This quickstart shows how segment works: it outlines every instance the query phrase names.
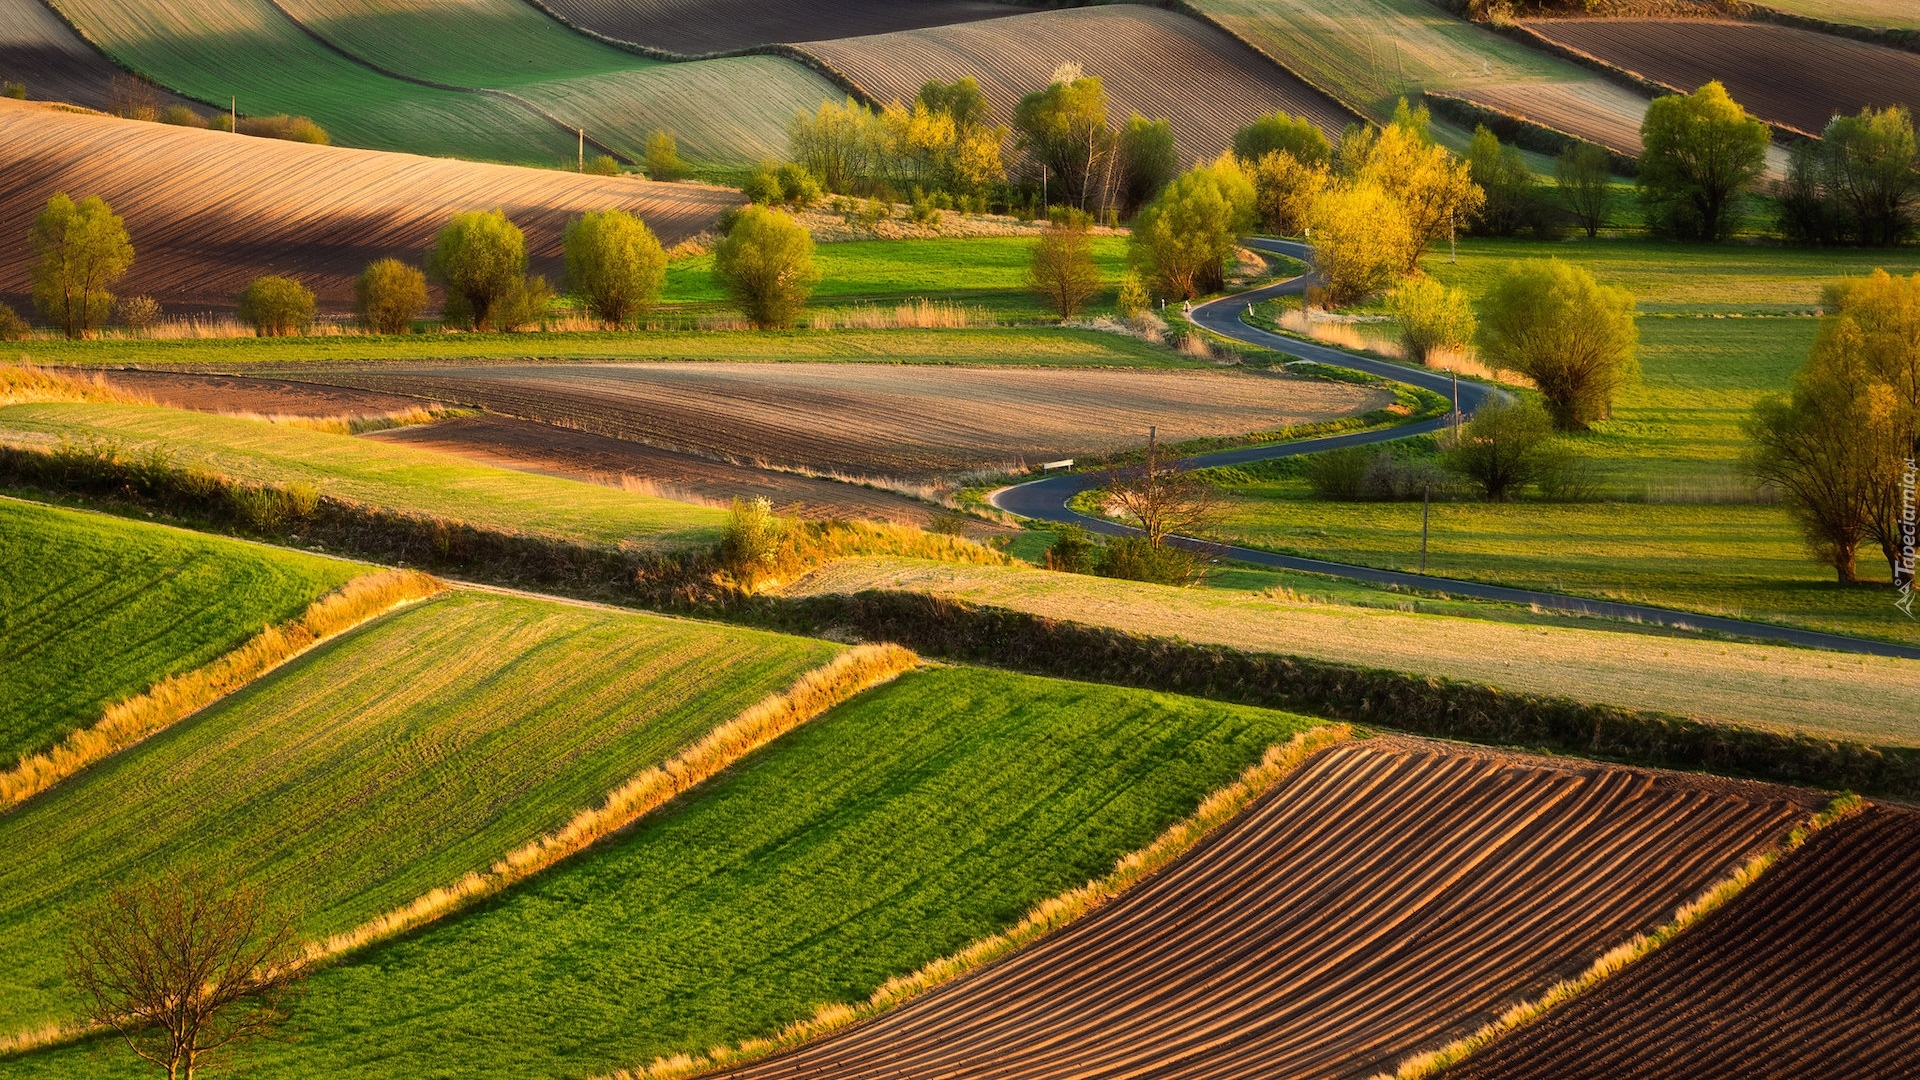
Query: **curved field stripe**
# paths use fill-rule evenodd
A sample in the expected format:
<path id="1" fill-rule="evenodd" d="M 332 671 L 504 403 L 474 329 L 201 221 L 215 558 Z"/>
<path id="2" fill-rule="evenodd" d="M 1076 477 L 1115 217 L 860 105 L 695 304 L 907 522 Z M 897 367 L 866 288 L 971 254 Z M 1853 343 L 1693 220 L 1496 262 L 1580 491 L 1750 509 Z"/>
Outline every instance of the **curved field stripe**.
<path id="1" fill-rule="evenodd" d="M 1862 815 L 1826 829 L 1697 929 L 1443 1074 L 1449 1080 L 1502 1080 L 1551 1076 L 1563 1080 L 1598 1080 L 1629 1076 L 1642 1080 L 1729 1080 L 1760 1077 L 1805 1080 L 1894 1080 L 1920 1075 L 1920 938 L 1920 813 L 1889 807 L 1870 807 Z"/>
<path id="2" fill-rule="evenodd" d="M 1101 912 L 1009 960 L 836 1037 L 727 1075 L 742 1077 L 1123 1077 L 1327 1077 L 1359 1074 L 1462 1029 L 1550 978 L 1570 960 L 1585 961 L 1662 916 L 1804 815 L 1808 807 L 1778 790 L 1714 785 L 1606 767 L 1569 768 L 1419 747 L 1363 747 L 1330 750 L 1184 861 Z"/>
<path id="3" fill-rule="evenodd" d="M 810 0 L 783 0 L 777 4 L 759 0 L 531 0 L 571 25 L 597 37 L 633 44 L 664 55 L 697 56 L 807 39 L 835 39 L 1010 16 L 1020 8 L 987 0 Z"/>
<path id="4" fill-rule="evenodd" d="M 100 109 L 109 104 L 109 83 L 124 71 L 84 41 L 40 0 L 0 0 L 0 79 L 24 82 L 29 99 L 71 102 Z M 164 101 L 178 100 L 167 94 Z"/>
<path id="5" fill-rule="evenodd" d="M 1122 5 L 1024 14 L 990 21 L 832 41 L 812 41 L 800 46 L 847 76 L 874 99 L 911 101 L 925 80 L 976 76 L 1002 122 L 1009 119 L 1021 95 L 1046 86 L 1057 64 L 1073 61 L 1104 81 L 1111 120 L 1122 121 L 1133 111 L 1172 122 L 1183 161 L 1212 158 L 1229 147 L 1234 130 L 1275 109 L 1306 115 L 1335 136 L 1353 118 L 1343 107 L 1228 34 L 1185 16 L 1151 7 Z"/>
<path id="6" fill-rule="evenodd" d="M 227 305 L 255 275 L 291 272 L 335 308 L 352 303 L 354 277 L 375 259 L 392 256 L 417 264 L 435 232 L 457 211 L 500 206 L 525 230 L 537 270 L 558 274 L 561 232 L 573 214 L 620 207 L 640 215 L 668 244 L 704 229 L 738 195 L 723 190 L 302 144 L 61 112 L 37 105 L 0 101 L 0 268 L 0 294 L 28 290 L 26 238 L 31 217 L 56 191 L 101 195 L 125 218 L 138 256 L 122 292 L 155 294 L 172 301 Z"/>

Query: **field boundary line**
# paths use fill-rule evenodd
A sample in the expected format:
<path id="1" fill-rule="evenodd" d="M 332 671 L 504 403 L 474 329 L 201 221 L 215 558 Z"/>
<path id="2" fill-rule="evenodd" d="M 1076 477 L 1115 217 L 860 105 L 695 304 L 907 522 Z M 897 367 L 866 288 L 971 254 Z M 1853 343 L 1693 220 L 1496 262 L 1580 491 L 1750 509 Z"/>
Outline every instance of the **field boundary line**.
<path id="1" fill-rule="evenodd" d="M 1784 858 L 1799 850 L 1815 833 L 1862 812 L 1868 803 L 1853 794 L 1838 796 L 1779 843 L 1757 853 L 1677 909 L 1673 918 L 1650 933 L 1639 933 L 1597 958 L 1581 975 L 1555 983 L 1539 998 L 1511 1006 L 1497 1019 L 1448 1045 L 1404 1059 L 1394 1071 L 1377 1073 L 1368 1080 L 1426 1080 L 1459 1063 L 1503 1035 L 1536 1020 L 1555 1007 L 1578 996 L 1675 939 L 1741 894 Z"/>
<path id="2" fill-rule="evenodd" d="M 143 692 L 108 706 L 97 724 L 71 732 L 49 751 L 23 756 L 13 768 L 0 774 L 0 815 L 90 766 L 188 718 L 323 643 L 393 611 L 438 596 L 447 586 L 429 575 L 409 570 L 384 570 L 361 575 L 309 605 L 301 617 L 279 625 L 269 625 L 235 649 L 198 668 L 164 678 Z"/>
<path id="3" fill-rule="evenodd" d="M 888 682 L 920 665 L 921 659 L 910 650 L 893 644 L 870 644 L 852 648 L 720 724 L 666 762 L 643 770 L 609 794 L 601 805 L 580 811 L 564 827 L 539 837 L 508 853 L 484 872 L 471 872 L 450 886 L 436 888 L 353 929 L 308 944 L 300 965 L 308 968 L 427 925 L 531 877 L 604 838 L 627 827 L 759 749 L 865 691 Z"/>
<path id="4" fill-rule="evenodd" d="M 1272 745 L 1234 781 L 1206 795 L 1192 814 L 1171 825 L 1148 845 L 1122 856 L 1108 874 L 1038 903 L 1013 927 L 974 941 L 953 954 L 930 961 L 909 975 L 893 977 L 876 989 L 867 1001 L 852 1005 L 836 1002 L 821 1005 L 812 1017 L 792 1023 L 774 1036 L 746 1040 L 734 1048 L 716 1048 L 702 1055 L 676 1054 L 635 1070 L 619 1070 L 597 1080 L 677 1080 L 721 1067 L 732 1067 L 780 1053 L 877 1016 L 1008 955 L 1108 905 L 1138 883 L 1171 864 L 1323 750 L 1348 740 L 1355 734 L 1351 725 L 1337 722 L 1317 726 L 1296 734 L 1288 743 Z"/>

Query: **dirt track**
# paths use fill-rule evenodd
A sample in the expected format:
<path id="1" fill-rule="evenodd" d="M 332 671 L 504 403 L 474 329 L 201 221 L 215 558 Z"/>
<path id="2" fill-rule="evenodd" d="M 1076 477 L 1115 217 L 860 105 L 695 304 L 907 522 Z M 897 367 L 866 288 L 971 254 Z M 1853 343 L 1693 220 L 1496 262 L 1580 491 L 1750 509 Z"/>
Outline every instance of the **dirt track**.
<path id="1" fill-rule="evenodd" d="M 1807 805 L 1779 790 L 1595 766 L 1568 766 L 1398 741 L 1336 749 L 1317 758 L 1185 859 L 1105 909 L 1019 954 L 838 1035 L 725 1075 L 746 1078 L 1205 1078 L 1366 1076 L 1478 1025 L 1512 1002 L 1581 967 L 1634 932 L 1648 928 L 1807 811 Z"/>
<path id="2" fill-rule="evenodd" d="M 1643 1080 L 1893 1080 L 1920 1075 L 1920 848 L 1920 814 L 1887 808 L 1875 808 L 1824 833 L 1699 928 L 1551 1014 L 1443 1074 L 1446 1080 L 1611 1080 L 1625 1076 Z"/>

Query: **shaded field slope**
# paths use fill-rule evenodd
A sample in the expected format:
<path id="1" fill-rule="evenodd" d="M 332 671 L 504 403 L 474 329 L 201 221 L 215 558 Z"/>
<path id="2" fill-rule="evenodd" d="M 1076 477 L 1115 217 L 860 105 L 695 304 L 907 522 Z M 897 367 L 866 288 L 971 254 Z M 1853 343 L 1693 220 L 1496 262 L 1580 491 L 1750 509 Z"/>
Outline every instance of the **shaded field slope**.
<path id="1" fill-rule="evenodd" d="M 1018 921 L 1032 905 L 1107 872 L 1116 859 L 1145 845 L 1278 743 L 1313 725 L 1301 716 L 1149 693 L 949 666 L 906 674 L 802 726 L 625 831 L 474 910 L 315 973 L 295 1017 L 301 1039 L 249 1049 L 248 1076 L 272 1079 L 338 1071 L 369 1079 L 603 1075 L 622 1066 L 771 1033 L 827 1003 L 863 999 L 884 982 Z M 130 1055 L 95 1054 L 78 1047 L 7 1060 L 8 1077 L 137 1076 Z"/>
<path id="2" fill-rule="evenodd" d="M 1360 1076 L 1476 1024 L 1667 915 L 1805 813 L 1807 807 L 1778 790 L 1742 789 L 1598 766 L 1566 767 L 1423 746 L 1386 744 L 1327 750 L 1181 861 L 1115 903 L 1022 953 L 845 1032 L 791 1053 L 724 1074 L 731 1077 L 1060 1076 L 1105 1077 Z"/>
<path id="3" fill-rule="evenodd" d="M 1864 105 L 1878 108 L 1920 102 L 1920 54 L 1779 25 L 1702 20 L 1622 19 L 1528 20 L 1521 25 L 1542 37 L 1685 93 L 1717 78 L 1734 98 L 1760 119 L 1816 137 L 1835 114 L 1856 114 Z"/>
<path id="4" fill-rule="evenodd" d="M 106 706 L 143 691 L 168 676 L 195 669 L 238 646 L 265 626 L 297 617 L 311 602 L 364 571 L 359 565 L 104 516 L 0 499 L 0 630 L 0 768 L 10 768 L 19 756 L 42 751 L 70 732 L 97 722 Z"/>
<path id="5" fill-rule="evenodd" d="M 0 0 L 0 80 L 24 82 L 28 99 L 72 102 L 92 108 L 105 108 L 109 102 L 109 81 L 125 72 L 77 36 L 41 0 Z"/>
<path id="6" fill-rule="evenodd" d="M 504 596 L 462 593 L 403 610 L 324 645 L 202 713 L 50 790 L 0 820 L 0 1031 L 68 1019 L 76 1001 L 60 976 L 61 947 L 75 912 L 129 874 L 170 866 L 216 869 L 262 884 L 311 937 L 339 933 L 491 863 L 602 801 L 611 790 L 839 652 L 829 643 L 665 618 Z"/>
<path id="7" fill-rule="evenodd" d="M 910 101 L 925 80 L 975 76 L 1002 120 L 1010 118 L 1021 94 L 1046 87 L 1057 64 L 1075 62 L 1104 81 L 1110 117 L 1122 122 L 1133 111 L 1172 122 L 1183 161 L 1212 157 L 1229 147 L 1234 130 L 1275 109 L 1306 115 L 1334 136 L 1353 118 L 1343 107 L 1232 36 L 1184 15 L 1148 6 L 1118 5 L 1031 13 L 993 20 L 860 38 L 811 41 L 802 45 L 877 99 Z"/>
<path id="8" fill-rule="evenodd" d="M 1890 807 L 1871 807 L 1855 819 L 1828 828 L 1706 922 L 1677 940 L 1443 1074 L 1445 1080 L 1514 1080 L 1544 1076 L 1580 1080 L 1631 1076 L 1648 1080 L 1767 1078 L 1803 1080 L 1891 1080 L 1920 1074 L 1920 931 L 1911 915 L 1920 903 L 1920 814 Z"/>
<path id="9" fill-rule="evenodd" d="M 743 49 L 765 44 L 869 35 L 1001 17 L 1019 13 L 1020 8 L 987 0 L 790 0 L 775 4 L 759 0 L 536 0 L 540 5 L 572 25 L 593 34 L 675 54 L 699 55 Z"/>
<path id="10" fill-rule="evenodd" d="M 715 189 L 303 144 L 61 112 L 35 104 L 0 101 L 0 296 L 21 305 L 28 290 L 26 242 L 31 218 L 55 191 L 101 195 L 124 217 L 138 257 L 120 292 L 152 294 L 173 308 L 230 308 L 247 281 L 266 272 L 297 276 L 335 311 L 351 305 L 353 278 L 371 261 L 390 256 L 418 264 L 434 234 L 455 212 L 500 206 L 526 231 L 535 268 L 559 279 L 561 231 L 574 214 L 617 207 L 635 212 L 668 244 L 706 228 L 736 194 Z"/>

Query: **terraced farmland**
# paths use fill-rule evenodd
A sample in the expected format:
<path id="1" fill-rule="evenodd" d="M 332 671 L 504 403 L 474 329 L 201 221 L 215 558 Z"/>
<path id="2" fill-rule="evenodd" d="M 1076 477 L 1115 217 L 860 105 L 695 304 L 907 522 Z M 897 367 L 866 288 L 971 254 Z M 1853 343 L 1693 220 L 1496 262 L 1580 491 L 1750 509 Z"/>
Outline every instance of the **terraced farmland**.
<path id="1" fill-rule="evenodd" d="M 131 872 L 165 866 L 217 867 L 266 885 L 313 936 L 338 933 L 490 864 L 518 846 L 558 828 L 634 775 L 832 657 L 840 648 L 825 642 L 528 599 L 466 592 L 397 613 L 310 653 L 211 709 L 55 788 L 0 820 L 0 1032 L 65 1018 L 74 1000 L 58 974 L 68 921 L 77 907 Z"/>
<path id="2" fill-rule="evenodd" d="M 774 5 L 758 0 L 538 0 L 541 6 L 573 25 L 596 35 L 681 55 L 703 55 L 774 43 L 868 35 L 1009 16 L 1020 9 L 988 0 L 918 0 L 909 4 L 893 0 L 788 0 Z"/>
<path id="3" fill-rule="evenodd" d="M 1563 766 L 1391 743 L 1327 750 L 1183 860 L 1105 908 L 1021 953 L 840 1034 L 724 1075 L 739 1078 L 1004 1076 L 1351 1077 L 1393 1067 L 1402 1056 L 1455 1035 L 1654 924 L 1802 816 L 1809 807 L 1778 790 L 1735 787 L 1598 766 Z"/>
<path id="4" fill-rule="evenodd" d="M 1189 17 L 1151 7 L 1122 5 L 1024 14 L 1001 19 L 858 38 L 810 41 L 803 46 L 879 100 L 911 100 L 924 80 L 975 76 L 1002 120 L 1010 117 L 1020 95 L 1045 86 L 1058 63 L 1075 61 L 1106 84 L 1110 116 L 1123 121 L 1132 111 L 1172 121 L 1183 160 L 1213 157 L 1229 146 L 1233 131 L 1275 108 L 1306 115 L 1335 135 L 1354 117 L 1337 103 L 1230 36 Z"/>
<path id="5" fill-rule="evenodd" d="M 120 291 L 155 295 L 174 308 L 230 307 L 247 281 L 266 272 L 296 275 L 336 311 L 351 304 L 353 278 L 370 262 L 389 255 L 418 263 L 435 232 L 456 212 L 498 205 L 525 230 L 536 268 L 557 277 L 560 271 L 560 236 L 567 220 L 582 211 L 622 207 L 642 216 L 667 244 L 705 228 L 723 207 L 739 200 L 735 193 L 714 189 L 302 144 L 60 112 L 38 105 L 0 100 L 0 290 L 0 297 L 25 302 L 28 223 L 56 191 L 101 195 L 125 218 L 138 256 Z"/>
<path id="6" fill-rule="evenodd" d="M 1392 400 L 1385 390 L 1340 383 L 1226 372 L 815 364 L 740 364 L 736 363 L 448 367 L 326 372 L 327 382 L 482 406 L 494 412 L 705 456 L 849 474 L 910 478 L 1090 453 L 1119 451 L 1142 444 L 1151 424 L 1165 441 L 1256 432 L 1381 408 Z"/>
<path id="7" fill-rule="evenodd" d="M 1831 827 L 1694 931 L 1442 1074 L 1445 1080 L 1520 1080 L 1546 1076 L 1575 1080 L 1605 1080 L 1626 1076 L 1654 1080 L 1728 1080 L 1761 1077 L 1803 1080 L 1893 1080 L 1920 1074 L 1920 932 L 1911 916 L 1920 902 L 1920 817 L 1908 810 L 1872 806 L 1861 817 Z"/>
<path id="8" fill-rule="evenodd" d="M 363 571 L 358 565 L 112 518 L 0 498 L 0 596 L 0 769 L 11 768 L 16 758 L 43 750 L 71 731 L 97 723 L 105 706 L 140 692 L 165 677 L 192 670 L 233 649 L 265 626 L 296 617 L 313 601 Z"/>
<path id="9" fill-rule="evenodd" d="M 1835 114 L 1856 114 L 1863 106 L 1883 107 L 1920 102 L 1920 54 L 1779 25 L 1705 20 L 1617 19 L 1527 20 L 1522 26 L 1544 38 L 1686 93 L 1709 81 L 1721 80 L 1734 98 L 1762 120 L 1816 136 Z"/>

